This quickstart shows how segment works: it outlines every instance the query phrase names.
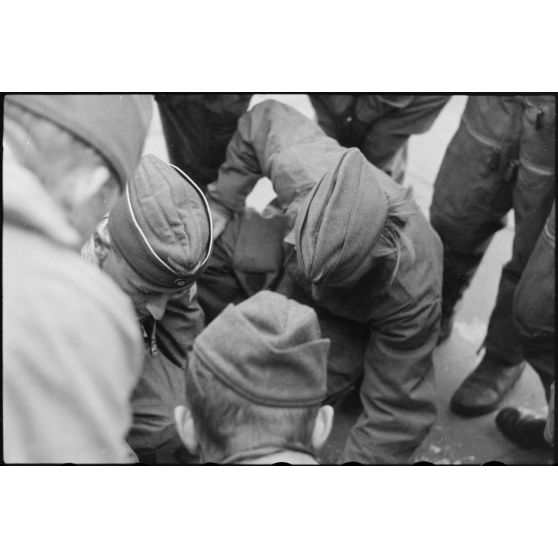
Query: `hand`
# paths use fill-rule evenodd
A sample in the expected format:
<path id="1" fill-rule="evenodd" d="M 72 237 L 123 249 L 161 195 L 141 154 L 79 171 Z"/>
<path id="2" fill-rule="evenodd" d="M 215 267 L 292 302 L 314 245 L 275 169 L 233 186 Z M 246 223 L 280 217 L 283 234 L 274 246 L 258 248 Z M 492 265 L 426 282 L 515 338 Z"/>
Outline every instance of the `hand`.
<path id="1" fill-rule="evenodd" d="M 214 240 L 216 240 L 223 232 L 228 223 L 232 219 L 230 212 L 209 197 L 208 198 L 208 202 L 213 222 L 213 232 Z"/>

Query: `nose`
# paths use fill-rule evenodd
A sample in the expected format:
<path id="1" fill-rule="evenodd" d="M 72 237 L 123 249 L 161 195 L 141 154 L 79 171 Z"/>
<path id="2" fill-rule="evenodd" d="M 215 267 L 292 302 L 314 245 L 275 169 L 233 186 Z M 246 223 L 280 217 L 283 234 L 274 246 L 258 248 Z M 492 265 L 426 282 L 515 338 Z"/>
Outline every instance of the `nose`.
<path id="1" fill-rule="evenodd" d="M 156 320 L 160 320 L 163 316 L 165 311 L 166 306 L 170 296 L 169 294 L 160 294 L 156 295 L 150 296 L 149 300 L 145 303 L 145 306 L 150 315 Z"/>

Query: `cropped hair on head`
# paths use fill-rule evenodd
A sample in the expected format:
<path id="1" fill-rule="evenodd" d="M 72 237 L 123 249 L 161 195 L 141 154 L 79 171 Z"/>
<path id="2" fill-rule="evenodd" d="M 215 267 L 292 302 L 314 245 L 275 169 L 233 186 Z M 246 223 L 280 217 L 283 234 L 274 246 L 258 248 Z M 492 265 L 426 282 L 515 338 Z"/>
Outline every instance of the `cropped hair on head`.
<path id="1" fill-rule="evenodd" d="M 215 459 L 220 459 L 242 451 L 265 446 L 299 446 L 310 448 L 313 428 L 320 405 L 290 408 L 266 406 L 254 403 L 239 395 L 223 383 L 212 373 L 197 365 L 195 356 L 191 353 L 186 382 L 186 398 L 188 407 L 191 413 L 198 438 L 206 456 L 211 455 Z"/>
<path id="2" fill-rule="evenodd" d="M 401 190 L 397 195 L 390 194 L 388 201 L 388 213 L 383 227 L 379 237 L 373 249 L 373 254 L 375 258 L 392 259 L 394 262 L 390 280 L 393 281 L 398 271 L 403 253 L 405 248 L 412 261 L 415 256 L 412 244 L 408 237 L 403 230 L 407 222 L 407 219 L 415 210 L 412 203 L 413 199 L 413 193 L 412 188 L 406 188 Z"/>

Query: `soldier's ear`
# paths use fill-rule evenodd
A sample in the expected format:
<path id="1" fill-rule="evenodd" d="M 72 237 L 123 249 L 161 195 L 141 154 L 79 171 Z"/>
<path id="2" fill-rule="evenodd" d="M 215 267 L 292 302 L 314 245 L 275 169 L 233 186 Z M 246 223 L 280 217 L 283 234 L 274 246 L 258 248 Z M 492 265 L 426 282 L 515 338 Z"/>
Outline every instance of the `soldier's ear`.
<path id="1" fill-rule="evenodd" d="M 332 406 L 327 405 L 320 407 L 319 411 L 318 411 L 311 439 L 312 448 L 317 451 L 324 445 L 330 433 L 333 423 L 334 411 Z"/>
<path id="2" fill-rule="evenodd" d="M 93 235 L 94 248 L 95 254 L 99 263 L 99 267 L 102 269 L 105 261 L 108 255 L 111 250 L 109 245 L 101 239 L 99 234 L 96 230 Z"/>
<path id="3" fill-rule="evenodd" d="M 198 447 L 198 440 L 192 415 L 188 408 L 180 404 L 180 406 L 175 407 L 174 414 L 176 426 L 179 436 L 186 448 L 190 453 L 195 454 Z"/>

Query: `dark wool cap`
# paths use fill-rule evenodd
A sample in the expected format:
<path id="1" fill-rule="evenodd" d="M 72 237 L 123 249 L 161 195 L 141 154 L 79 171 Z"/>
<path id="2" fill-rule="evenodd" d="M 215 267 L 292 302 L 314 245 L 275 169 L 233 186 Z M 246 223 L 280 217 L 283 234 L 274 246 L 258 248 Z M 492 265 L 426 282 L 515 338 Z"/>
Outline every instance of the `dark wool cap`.
<path id="1" fill-rule="evenodd" d="M 371 251 L 381 232 L 387 217 L 388 199 L 381 185 L 388 177 L 369 163 L 358 149 L 352 148 L 346 151 L 335 166 L 331 168 L 307 196 L 301 205 L 295 221 L 295 235 L 298 261 L 307 279 L 313 283 L 331 286 L 353 287 L 369 269 L 372 261 Z"/>
<path id="2" fill-rule="evenodd" d="M 262 291 L 236 306 L 231 304 L 196 338 L 193 349 L 196 364 L 216 376 L 220 381 L 241 396 L 257 404 L 275 407 L 303 407 L 320 404 L 326 396 L 327 364 L 329 340 L 322 339 L 317 317 L 313 309 L 271 291 Z"/>
<path id="3" fill-rule="evenodd" d="M 149 95 L 8 95 L 6 100 L 53 122 L 69 131 L 81 140 L 95 149 L 107 162 L 118 179 L 122 190 L 139 162 L 152 116 L 152 101 Z"/>
<path id="4" fill-rule="evenodd" d="M 166 288 L 180 288 L 196 280 L 210 256 L 213 242 L 211 217 L 206 198 L 199 188 L 179 169 L 162 161 L 153 155 L 143 157 L 123 196 L 109 215 L 108 228 L 112 243 L 136 273 L 153 285 Z"/>

